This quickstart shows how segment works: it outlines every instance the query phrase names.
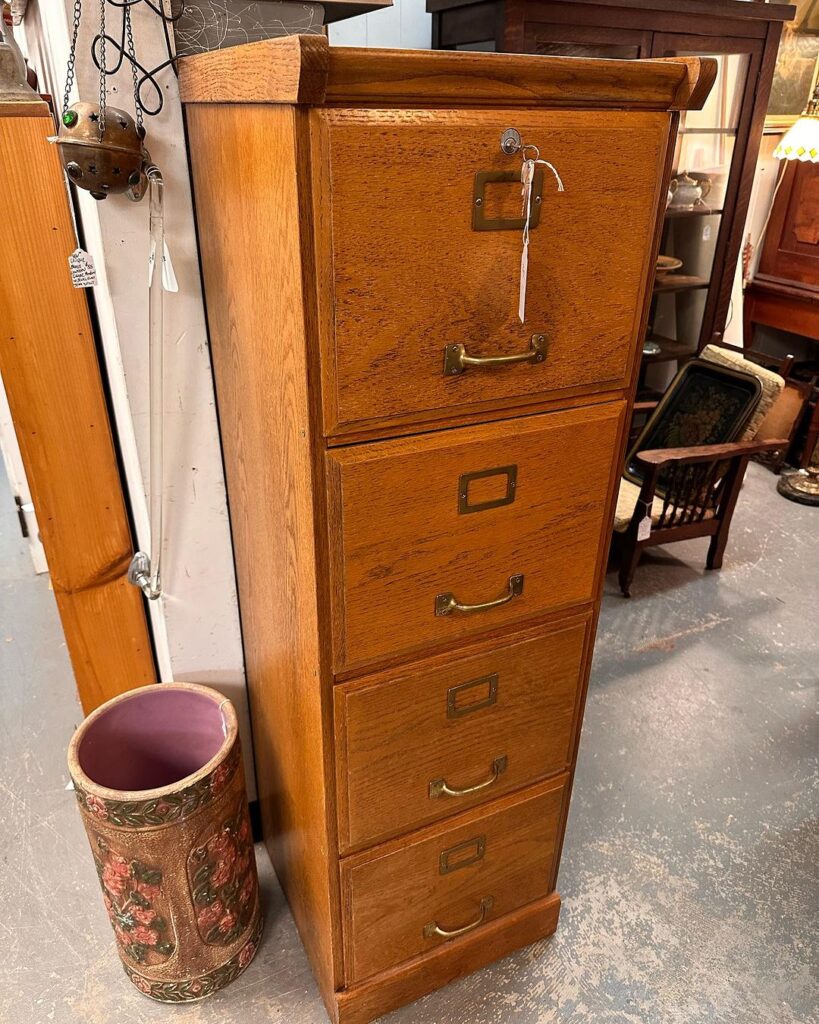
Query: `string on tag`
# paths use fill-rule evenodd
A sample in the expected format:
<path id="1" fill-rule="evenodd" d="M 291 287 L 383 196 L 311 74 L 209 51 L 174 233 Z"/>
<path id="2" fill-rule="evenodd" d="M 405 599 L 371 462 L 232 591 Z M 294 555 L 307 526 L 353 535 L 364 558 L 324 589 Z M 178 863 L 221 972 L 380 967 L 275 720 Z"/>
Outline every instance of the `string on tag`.
<path id="1" fill-rule="evenodd" d="M 550 162 L 541 158 L 538 147 L 529 144 L 521 146 L 522 165 L 521 169 L 522 197 L 522 216 L 524 220 L 521 260 L 518 315 L 521 323 L 525 323 L 525 311 L 528 274 L 528 265 L 529 235 L 531 216 L 532 192 L 536 166 L 541 165 L 547 167 L 556 179 L 558 192 L 564 192 L 565 188 L 559 172 Z M 526 155 L 531 152 L 535 155 Z"/>

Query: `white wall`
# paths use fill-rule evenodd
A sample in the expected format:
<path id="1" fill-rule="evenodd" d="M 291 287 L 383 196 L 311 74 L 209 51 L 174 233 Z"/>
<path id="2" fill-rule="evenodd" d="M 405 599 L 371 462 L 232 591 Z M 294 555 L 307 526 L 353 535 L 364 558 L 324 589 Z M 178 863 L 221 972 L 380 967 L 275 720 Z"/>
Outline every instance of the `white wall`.
<path id="1" fill-rule="evenodd" d="M 781 137 L 781 133 L 763 135 L 756 167 L 742 244 L 749 236 L 754 249 L 754 254 L 751 266 L 751 274 L 755 270 L 759 257 L 762 230 L 771 206 L 775 186 L 781 165 L 773 156 L 773 151 Z M 740 254 L 733 284 L 730 317 L 726 327 L 724 338 L 729 344 L 742 345 L 743 327 L 743 317 L 742 258 Z"/>
<path id="2" fill-rule="evenodd" d="M 332 45 L 419 49 L 429 48 L 431 44 L 431 16 L 425 12 L 425 0 L 394 0 L 394 6 L 333 24 L 329 28 L 329 40 Z"/>
<path id="3" fill-rule="evenodd" d="M 44 549 L 40 540 L 39 529 L 26 474 L 2 378 L 0 376 L 0 453 L 11 490 L 11 500 L 19 502 L 15 510 L 18 516 L 24 519 L 28 535 L 27 541 L 34 572 L 38 574 L 48 573 L 48 569 Z"/>

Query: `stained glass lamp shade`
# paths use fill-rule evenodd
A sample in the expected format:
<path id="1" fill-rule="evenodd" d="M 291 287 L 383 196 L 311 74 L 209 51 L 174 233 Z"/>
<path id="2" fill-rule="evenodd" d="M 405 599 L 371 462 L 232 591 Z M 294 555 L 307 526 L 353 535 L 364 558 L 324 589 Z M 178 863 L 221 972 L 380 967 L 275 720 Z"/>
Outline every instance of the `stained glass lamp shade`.
<path id="1" fill-rule="evenodd" d="M 813 93 L 802 115 L 783 137 L 775 149 L 773 155 L 776 159 L 785 160 L 797 160 L 805 162 L 819 162 L 819 83 L 818 81 Z"/>

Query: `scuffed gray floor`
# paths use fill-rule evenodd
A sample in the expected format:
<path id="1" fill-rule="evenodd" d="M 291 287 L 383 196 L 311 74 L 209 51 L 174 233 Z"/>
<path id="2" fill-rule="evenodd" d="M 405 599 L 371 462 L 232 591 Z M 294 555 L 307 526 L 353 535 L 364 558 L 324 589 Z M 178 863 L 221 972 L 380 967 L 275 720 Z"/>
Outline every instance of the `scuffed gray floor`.
<path id="1" fill-rule="evenodd" d="M 772 475 L 753 465 L 739 505 L 723 571 L 704 574 L 705 541 L 693 541 L 660 551 L 639 567 L 630 602 L 618 597 L 613 576 L 608 578 L 561 876 L 563 910 L 557 935 L 391 1015 L 390 1024 L 806 1024 L 818 1021 L 817 880 L 816 710 L 819 669 L 819 512 L 780 499 Z M 3 841 L 0 871 L 0 1021 L 12 1024 L 141 1024 L 172 1020 L 174 1024 L 323 1024 L 326 1019 L 288 911 L 260 848 L 267 923 L 262 949 L 253 965 L 231 988 L 205 1003 L 169 1008 L 151 1003 L 129 986 L 119 966 L 73 797 L 66 789 L 65 746 L 81 715 L 48 581 L 33 576 L 3 479 L 0 486 L 0 810 Z"/>

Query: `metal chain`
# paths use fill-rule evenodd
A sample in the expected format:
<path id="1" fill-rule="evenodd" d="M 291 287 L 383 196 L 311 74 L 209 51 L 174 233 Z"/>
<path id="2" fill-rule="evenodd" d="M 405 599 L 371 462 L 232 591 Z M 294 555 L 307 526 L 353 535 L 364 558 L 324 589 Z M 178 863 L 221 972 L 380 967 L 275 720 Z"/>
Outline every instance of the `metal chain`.
<path id="1" fill-rule="evenodd" d="M 127 50 L 130 60 L 132 74 L 135 112 L 137 128 L 140 129 L 143 127 L 143 111 L 139 99 L 139 82 L 131 17 L 131 5 L 130 3 L 124 8 L 123 15 L 125 22 L 127 45 Z"/>
<path id="2" fill-rule="evenodd" d="M 62 112 L 63 118 L 68 110 L 70 100 L 70 96 L 74 81 L 75 75 L 75 69 L 76 51 L 79 31 L 82 13 L 82 0 L 74 0 L 72 33 L 69 56 L 67 67 L 63 105 Z"/>
<path id="3" fill-rule="evenodd" d="M 99 37 L 99 59 L 100 73 L 98 130 L 100 139 L 104 138 L 106 115 L 106 25 L 106 0 L 100 0 Z"/>

